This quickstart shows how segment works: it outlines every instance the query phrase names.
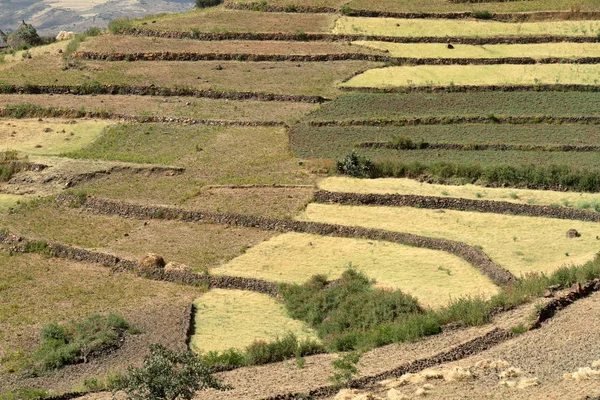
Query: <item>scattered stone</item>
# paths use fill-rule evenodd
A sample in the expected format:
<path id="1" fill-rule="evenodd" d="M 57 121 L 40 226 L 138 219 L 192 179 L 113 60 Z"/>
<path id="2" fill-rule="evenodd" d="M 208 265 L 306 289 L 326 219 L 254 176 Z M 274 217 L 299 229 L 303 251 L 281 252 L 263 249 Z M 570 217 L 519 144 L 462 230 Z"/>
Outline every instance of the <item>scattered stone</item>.
<path id="1" fill-rule="evenodd" d="M 592 368 L 600 368 L 600 360 L 597 360 L 592 363 Z"/>
<path id="2" fill-rule="evenodd" d="M 447 46 L 448 49 L 454 49 L 454 46 L 450 43 L 448 43 Z"/>
<path id="3" fill-rule="evenodd" d="M 589 380 L 593 379 L 600 378 L 600 370 L 593 369 L 589 367 L 585 367 L 583 368 L 579 368 L 578 371 L 571 373 L 565 373 L 562 377 L 566 380 L 571 380 L 580 381 Z"/>
<path id="4" fill-rule="evenodd" d="M 543 295 L 545 298 L 549 298 L 553 297 L 553 293 L 552 291 L 547 289 L 544 293 Z"/>
<path id="5" fill-rule="evenodd" d="M 523 378 L 518 382 L 517 387 L 519 389 L 524 389 L 530 387 L 539 385 L 539 383 L 538 378 L 534 377 L 535 378 Z"/>
<path id="6" fill-rule="evenodd" d="M 62 49 L 58 49 L 58 54 L 62 54 L 63 52 L 63 50 Z"/>
<path id="7" fill-rule="evenodd" d="M 511 380 L 507 380 L 509 381 L 500 381 L 499 384 L 501 386 L 508 387 L 506 388 L 511 388 L 516 387 L 517 383 L 518 382 Z"/>
<path id="8" fill-rule="evenodd" d="M 428 394 L 426 389 L 422 388 L 418 388 L 415 392 L 415 396 L 426 396 Z"/>
<path id="9" fill-rule="evenodd" d="M 190 269 L 187 265 L 174 262 L 169 262 L 164 268 L 165 272 L 188 272 L 191 270 Z"/>
<path id="10" fill-rule="evenodd" d="M 38 148 L 42 148 L 42 146 L 43 145 L 37 144 L 33 147 Z"/>
<path id="11" fill-rule="evenodd" d="M 511 367 L 501 372 L 499 376 L 502 379 L 511 378 L 515 378 L 520 377 L 522 373 L 521 369 L 513 367 Z"/>
<path id="12" fill-rule="evenodd" d="M 47 127 L 43 129 L 43 132 L 48 133 L 54 131 L 50 128 Z"/>
<path id="13" fill-rule="evenodd" d="M 223 67 L 219 64 L 214 68 L 217 70 L 223 70 Z"/>
<path id="14" fill-rule="evenodd" d="M 572 285 L 570 289 L 572 291 L 570 292 L 580 293 L 582 292 L 582 288 L 581 283 L 577 282 L 576 283 Z"/>
<path id="15" fill-rule="evenodd" d="M 444 380 L 447 381 L 460 381 L 469 380 L 473 377 L 469 369 L 461 367 L 454 367 L 448 371 L 445 371 L 444 376 Z"/>
<path id="16" fill-rule="evenodd" d="M 575 229 L 569 229 L 566 233 L 566 237 L 569 238 L 576 238 L 581 236 L 581 234 Z"/>

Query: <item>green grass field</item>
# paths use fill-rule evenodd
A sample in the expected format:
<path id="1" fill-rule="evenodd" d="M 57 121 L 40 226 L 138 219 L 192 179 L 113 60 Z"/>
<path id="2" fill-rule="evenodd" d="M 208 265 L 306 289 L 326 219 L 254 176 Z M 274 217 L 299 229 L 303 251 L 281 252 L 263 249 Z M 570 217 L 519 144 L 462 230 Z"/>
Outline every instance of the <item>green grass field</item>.
<path id="1" fill-rule="evenodd" d="M 427 86 L 431 85 L 440 86 L 465 85 L 523 85 L 546 84 L 573 84 L 596 85 L 600 80 L 600 65 L 593 64 L 579 65 L 570 64 L 566 65 L 557 64 L 509 65 L 503 65 L 435 66 L 429 65 L 380 68 L 369 70 L 350 79 L 342 85 L 349 88 L 356 87 L 370 87 L 381 88 L 401 86 Z"/>
<path id="2" fill-rule="evenodd" d="M 465 19 L 448 20 L 438 19 L 409 19 L 352 17 L 342 16 L 336 20 L 335 26 L 332 31 L 339 34 L 350 34 L 417 37 L 425 36 L 446 37 L 482 37 L 505 36 L 595 36 L 600 30 L 600 21 L 563 21 L 512 23 Z"/>
<path id="3" fill-rule="evenodd" d="M 390 56 L 412 58 L 502 58 L 513 57 L 546 58 L 550 57 L 567 58 L 595 57 L 600 56 L 600 44 L 596 43 L 551 43 L 529 44 L 504 44 L 472 45 L 454 44 L 454 49 L 448 49 L 445 43 L 398 43 L 367 41 L 357 41 L 352 44 L 368 49 L 386 50 Z"/>
<path id="4" fill-rule="evenodd" d="M 300 219 L 306 220 L 372 228 L 378 228 L 461 241 L 479 247 L 495 261 L 518 276 L 531 272 L 551 272 L 562 265 L 571 264 L 579 265 L 593 258 L 600 248 L 597 237 L 597 223 L 543 218 L 445 210 L 442 214 L 433 210 L 404 207 L 344 206 L 316 204 L 310 204 Z M 566 237 L 567 229 L 576 228 L 581 234 L 580 238 L 570 239 Z"/>
<path id="5" fill-rule="evenodd" d="M 319 189 L 337 192 L 367 193 L 382 194 L 409 194 L 427 196 L 435 196 L 459 198 L 506 201 L 511 203 L 545 205 L 555 205 L 585 209 L 600 207 L 600 194 L 573 192 L 560 192 L 556 191 L 507 188 L 485 188 L 471 184 L 461 185 L 444 185 L 421 182 L 412 179 L 400 178 L 359 179 L 339 176 L 326 178 L 317 183 Z"/>
<path id="6" fill-rule="evenodd" d="M 277 282 L 304 283 L 315 274 L 325 274 L 330 279 L 337 279 L 350 265 L 376 281 L 378 286 L 399 289 L 418 298 L 420 304 L 434 307 L 446 305 L 450 299 L 470 295 L 480 294 L 486 297 L 496 293 L 497 287 L 486 277 L 460 258 L 444 252 L 417 248 L 390 243 L 356 239 L 337 238 L 297 233 L 287 233 L 276 237 L 248 250 L 245 254 L 214 270 L 213 274 L 220 274 L 259 278 Z M 475 286 L 480 293 L 472 292 Z"/>
<path id="7" fill-rule="evenodd" d="M 195 318 L 195 330 L 190 342 L 190 347 L 195 351 L 222 351 L 230 348 L 243 349 L 256 340 L 271 340 L 288 332 L 292 332 L 300 338 L 316 338 L 315 334 L 302 322 L 289 318 L 283 305 L 267 295 L 247 291 L 214 289 L 195 299 L 194 304 L 196 309 Z"/>
<path id="8" fill-rule="evenodd" d="M 326 103 L 305 118 L 309 120 L 342 120 L 387 119 L 430 116 L 471 116 L 508 115 L 527 116 L 546 115 L 567 116 L 600 115 L 600 96 L 591 92 L 485 92 L 455 93 L 419 93 L 397 94 L 369 93 L 350 93 L 342 95 L 331 102 Z"/>
<path id="9" fill-rule="evenodd" d="M 21 195 L 1 194 L 0 195 L 0 214 L 5 212 L 16 204 L 21 201 L 26 200 L 26 197 Z"/>

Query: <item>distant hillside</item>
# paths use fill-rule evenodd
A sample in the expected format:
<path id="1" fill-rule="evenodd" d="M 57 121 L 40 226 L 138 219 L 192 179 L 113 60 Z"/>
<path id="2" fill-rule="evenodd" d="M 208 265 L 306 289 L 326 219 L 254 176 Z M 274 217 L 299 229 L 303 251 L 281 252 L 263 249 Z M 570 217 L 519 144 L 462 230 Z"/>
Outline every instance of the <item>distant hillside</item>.
<path id="1" fill-rule="evenodd" d="M 171 12 L 177 12 L 187 10 L 193 7 L 194 0 L 83 0 L 0 0 L 0 29 L 7 31 L 15 28 L 22 19 L 35 26 L 42 35 L 50 35 L 62 30 L 71 31 L 80 31 L 92 26 L 104 27 L 112 19 L 125 16 L 136 17 L 150 13 Z"/>

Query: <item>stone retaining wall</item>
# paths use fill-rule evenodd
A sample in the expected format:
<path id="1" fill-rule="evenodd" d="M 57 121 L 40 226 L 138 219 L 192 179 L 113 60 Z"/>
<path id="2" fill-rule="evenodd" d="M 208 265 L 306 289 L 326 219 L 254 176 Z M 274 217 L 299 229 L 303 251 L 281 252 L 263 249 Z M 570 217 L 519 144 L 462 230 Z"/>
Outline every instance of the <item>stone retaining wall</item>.
<path id="1" fill-rule="evenodd" d="M 575 20 L 600 19 L 600 12 L 592 11 L 577 12 L 565 11 L 535 11 L 533 12 L 522 12 L 490 13 L 489 15 L 492 20 L 517 22 L 522 21 L 531 21 L 550 20 L 554 19 L 561 20 Z M 365 10 L 348 8 L 343 11 L 343 15 L 357 17 L 388 18 L 411 19 L 470 19 L 477 18 L 477 12 L 444 12 L 440 13 L 422 12 L 393 12 L 374 10 Z M 285 6 L 264 4 L 257 2 L 236 2 L 226 1 L 224 4 L 225 8 L 240 10 L 248 10 L 265 12 L 310 13 L 342 13 L 341 9 L 329 7 L 323 7 L 300 5 L 291 5 Z M 504 0 L 507 1 L 517 1 L 515 0 Z M 469 0 L 465 2 L 472 2 Z"/>
<path id="2" fill-rule="evenodd" d="M 422 65 L 480 65 L 513 64 L 600 64 L 600 57 L 587 57 L 573 58 L 551 57 L 540 58 L 522 57 L 476 58 L 423 58 L 403 57 L 358 53 L 304 54 L 263 54 L 241 53 L 205 53 L 183 52 L 148 52 L 128 53 L 114 52 L 108 53 L 85 51 L 81 51 L 71 54 L 75 57 L 88 60 L 118 61 L 243 61 L 262 62 L 266 61 L 277 62 L 318 62 L 358 60 L 378 62 L 391 62 L 399 64 Z"/>
<path id="3" fill-rule="evenodd" d="M 147 123 L 178 123 L 192 125 L 233 126 L 286 126 L 285 122 L 273 121 L 246 121 L 228 120 L 206 119 L 199 119 L 187 117 L 167 116 L 138 116 L 116 113 L 105 111 L 83 111 L 75 109 L 48 107 L 49 108 L 37 107 L 35 109 L 27 110 L 19 110 L 20 115 L 19 118 L 44 117 L 49 118 L 87 118 L 114 119 L 128 122 Z M 0 108 L 0 117 L 12 117 L 10 108 Z"/>
<path id="4" fill-rule="evenodd" d="M 486 37 L 459 37 L 435 36 L 431 37 L 419 36 L 412 37 L 377 35 L 357 35 L 322 33 L 305 33 L 301 34 L 289 33 L 268 33 L 228 32 L 224 33 L 168 31 L 143 28 L 122 29 L 119 33 L 124 35 L 181 39 L 192 39 L 204 41 L 238 40 L 267 41 L 378 41 L 398 43 L 446 43 L 480 45 L 491 44 L 520 44 L 569 42 L 574 43 L 592 43 L 599 42 L 600 38 L 593 36 L 508 36 Z"/>
<path id="5" fill-rule="evenodd" d="M 316 127 L 335 126 L 347 127 L 348 126 L 384 126 L 425 125 L 452 124 L 471 124 L 494 123 L 521 124 L 546 123 L 550 124 L 557 123 L 575 123 L 596 124 L 600 124 L 600 116 L 562 116 L 540 115 L 538 116 L 455 116 L 433 117 L 416 117 L 392 119 L 362 120 L 335 120 L 309 121 L 307 125 Z"/>
<path id="6" fill-rule="evenodd" d="M 472 211 L 486 213 L 507 214 L 575 220 L 591 222 L 600 222 L 600 213 L 594 211 L 582 210 L 565 207 L 558 207 L 539 205 L 520 204 L 503 201 L 483 200 L 475 200 L 460 198 L 397 194 L 369 194 L 334 192 L 319 190 L 314 192 L 314 201 L 321 203 L 352 204 L 403 207 L 415 207 L 429 209 L 448 209 L 462 211 Z"/>
<path id="7" fill-rule="evenodd" d="M 142 219 L 175 219 L 193 222 L 203 222 L 236 226 L 251 227 L 282 232 L 297 232 L 348 238 L 362 238 L 387 241 L 412 246 L 444 251 L 462 258 L 479 269 L 484 274 L 488 276 L 495 284 L 503 286 L 513 282 L 516 278 L 513 274 L 494 262 L 482 250 L 464 243 L 445 239 L 427 237 L 406 233 L 314 222 L 274 219 L 257 216 L 236 214 L 186 210 L 178 208 L 155 206 L 144 206 L 135 204 L 92 197 L 87 197 L 82 201 L 82 206 L 96 213 Z M 68 204 L 80 200 L 71 195 L 60 195 L 57 199 L 58 203 Z"/>
<path id="8" fill-rule="evenodd" d="M 21 86 L 0 84 L 0 94 L 62 94 L 85 95 L 96 94 L 119 95 L 162 96 L 173 96 L 207 98 L 217 99 L 240 100 L 273 101 L 317 103 L 321 103 L 328 100 L 320 96 L 274 94 L 255 92 L 240 92 L 205 90 L 199 90 L 191 88 L 159 87 L 153 85 L 147 86 L 111 85 L 29 85 Z"/>

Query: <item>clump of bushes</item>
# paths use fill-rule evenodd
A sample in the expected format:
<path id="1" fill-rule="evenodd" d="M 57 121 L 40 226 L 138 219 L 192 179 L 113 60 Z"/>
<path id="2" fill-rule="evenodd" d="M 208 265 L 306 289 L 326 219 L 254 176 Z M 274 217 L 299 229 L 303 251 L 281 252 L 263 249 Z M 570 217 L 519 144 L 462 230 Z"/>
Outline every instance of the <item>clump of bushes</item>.
<path id="1" fill-rule="evenodd" d="M 109 22 L 108 24 L 108 28 L 110 32 L 114 34 L 118 34 L 122 32 L 121 31 L 133 28 L 133 24 L 131 19 L 126 17 L 124 18 L 118 18 Z"/>
<path id="2" fill-rule="evenodd" d="M 204 8 L 216 6 L 222 3 L 224 1 L 222 0 L 195 0 L 195 4 L 197 8 Z"/>
<path id="3" fill-rule="evenodd" d="M 336 169 L 339 173 L 355 177 L 366 178 L 371 177 L 374 173 L 374 166 L 370 159 L 362 157 L 358 155 L 354 152 L 352 152 L 343 159 L 336 162 Z"/>
<path id="4" fill-rule="evenodd" d="M 89 357 L 117 345 L 119 341 L 126 331 L 134 332 L 128 322 L 122 317 L 116 314 L 110 313 L 107 315 L 91 314 L 84 320 L 72 322 L 66 325 L 50 324 L 43 327 L 41 331 L 41 343 L 34 353 L 34 359 L 36 363 L 36 371 L 48 371 L 60 368 L 66 365 L 82 362 L 86 362 Z"/>

